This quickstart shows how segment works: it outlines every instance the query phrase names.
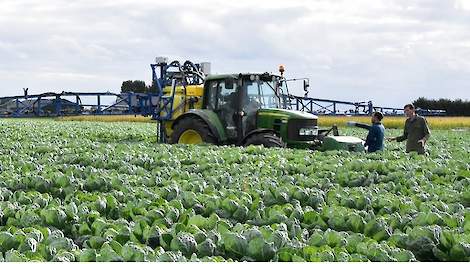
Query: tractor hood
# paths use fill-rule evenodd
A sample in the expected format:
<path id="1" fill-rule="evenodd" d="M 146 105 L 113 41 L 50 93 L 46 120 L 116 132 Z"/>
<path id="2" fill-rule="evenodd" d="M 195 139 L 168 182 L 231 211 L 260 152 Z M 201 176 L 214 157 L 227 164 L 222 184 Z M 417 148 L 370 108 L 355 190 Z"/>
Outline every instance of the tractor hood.
<path id="1" fill-rule="evenodd" d="M 272 108 L 268 108 L 264 109 L 259 109 L 257 116 L 257 128 L 264 128 L 274 130 L 288 146 L 295 147 L 308 148 L 315 140 L 318 134 L 318 128 L 317 124 L 318 120 L 318 116 L 305 112 L 292 110 Z"/>
<path id="2" fill-rule="evenodd" d="M 262 109 L 258 110 L 258 116 L 262 117 L 263 116 L 270 116 L 282 119 L 310 119 L 310 120 L 314 119 L 318 119 L 319 118 L 315 115 L 308 113 L 300 111 L 283 109 L 273 108 L 264 108 L 266 109 Z"/>

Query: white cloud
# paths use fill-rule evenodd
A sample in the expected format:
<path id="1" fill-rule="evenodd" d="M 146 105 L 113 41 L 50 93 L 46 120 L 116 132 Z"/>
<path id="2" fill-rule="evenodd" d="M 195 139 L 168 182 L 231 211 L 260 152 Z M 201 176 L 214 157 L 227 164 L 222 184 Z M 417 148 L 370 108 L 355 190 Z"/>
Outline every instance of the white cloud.
<path id="1" fill-rule="evenodd" d="M 56 89 L 82 91 L 119 90 L 121 81 L 131 79 L 150 80 L 149 64 L 155 56 L 164 55 L 179 59 L 191 59 L 197 61 L 211 61 L 214 72 L 276 71 L 279 64 L 284 64 L 292 77 L 306 76 L 311 78 L 312 96 L 355 101 L 371 100 L 384 105 L 398 106 L 419 96 L 463 98 L 470 99 L 469 87 L 470 57 L 470 6 L 469 1 L 415 0 L 356 0 L 248 1 L 222 1 L 208 0 L 186 1 L 140 0 L 73 1 L 57 0 L 38 1 L 28 0 L 3 0 L 0 5 L 0 77 L 3 81 L 0 96 L 21 93 L 21 87 L 30 87 L 30 91 L 42 92 Z"/>
<path id="2" fill-rule="evenodd" d="M 467 0 L 456 0 L 454 5 L 456 9 L 464 10 L 466 11 L 470 11 L 470 2 Z"/>

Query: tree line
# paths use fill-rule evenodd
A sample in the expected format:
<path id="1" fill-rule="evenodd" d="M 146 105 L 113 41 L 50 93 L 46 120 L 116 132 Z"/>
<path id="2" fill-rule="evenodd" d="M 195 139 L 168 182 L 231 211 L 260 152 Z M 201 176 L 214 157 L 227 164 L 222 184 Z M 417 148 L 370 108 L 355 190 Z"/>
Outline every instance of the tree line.
<path id="1" fill-rule="evenodd" d="M 457 100 L 443 99 L 439 99 L 437 100 L 433 99 L 429 99 L 421 97 L 416 100 L 413 103 L 415 107 L 423 109 L 436 110 L 445 110 L 448 116 L 470 116 L 470 101 L 458 99 Z"/>
<path id="2" fill-rule="evenodd" d="M 144 81 L 140 80 L 127 80 L 122 83 L 121 88 L 121 93 L 126 93 L 130 92 L 139 93 L 155 93 L 157 90 L 155 86 L 151 85 L 146 85 Z"/>

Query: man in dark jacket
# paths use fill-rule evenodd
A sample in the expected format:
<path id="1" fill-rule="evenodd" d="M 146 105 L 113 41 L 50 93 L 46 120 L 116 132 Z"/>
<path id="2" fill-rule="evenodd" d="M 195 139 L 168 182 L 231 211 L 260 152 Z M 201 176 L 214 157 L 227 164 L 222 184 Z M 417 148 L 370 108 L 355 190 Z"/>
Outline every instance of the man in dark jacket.
<path id="1" fill-rule="evenodd" d="M 405 116 L 406 114 L 407 119 L 405 123 L 404 132 L 402 136 L 390 138 L 389 140 L 395 140 L 399 142 L 406 140 L 406 152 L 416 151 L 419 154 L 425 154 L 425 145 L 428 140 L 430 136 L 430 131 L 426 120 L 422 117 L 416 114 L 414 104 L 407 104 L 404 108 Z"/>
<path id="2" fill-rule="evenodd" d="M 383 149 L 384 133 L 385 129 L 381 122 L 383 118 L 383 114 L 379 112 L 372 113 L 371 121 L 372 125 L 363 124 L 352 121 L 347 122 L 347 126 L 354 126 L 366 129 L 369 131 L 364 146 L 368 147 L 368 152 L 375 152 Z"/>

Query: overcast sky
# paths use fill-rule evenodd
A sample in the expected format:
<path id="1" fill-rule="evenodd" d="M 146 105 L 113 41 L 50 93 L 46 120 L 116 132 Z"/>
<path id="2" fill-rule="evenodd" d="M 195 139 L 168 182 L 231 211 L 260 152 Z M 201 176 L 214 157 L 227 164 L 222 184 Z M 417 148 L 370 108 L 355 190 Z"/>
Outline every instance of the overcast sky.
<path id="1" fill-rule="evenodd" d="M 75 0 L 0 0 L 0 96 L 22 94 L 22 87 L 29 87 L 30 93 L 53 91 L 110 91 L 119 92 L 122 81 L 140 79 L 150 83 L 151 75 L 149 64 L 153 62 L 155 56 L 166 56 L 172 59 L 189 59 L 195 61 L 211 61 L 213 73 L 240 72 L 276 72 L 279 64 L 285 65 L 287 77 L 310 77 L 312 97 L 357 101 L 372 100 L 377 104 L 400 107 L 405 103 L 420 96 L 470 99 L 470 0 L 311 0 L 307 1 L 269 0 L 265 1 L 157 0 Z"/>

